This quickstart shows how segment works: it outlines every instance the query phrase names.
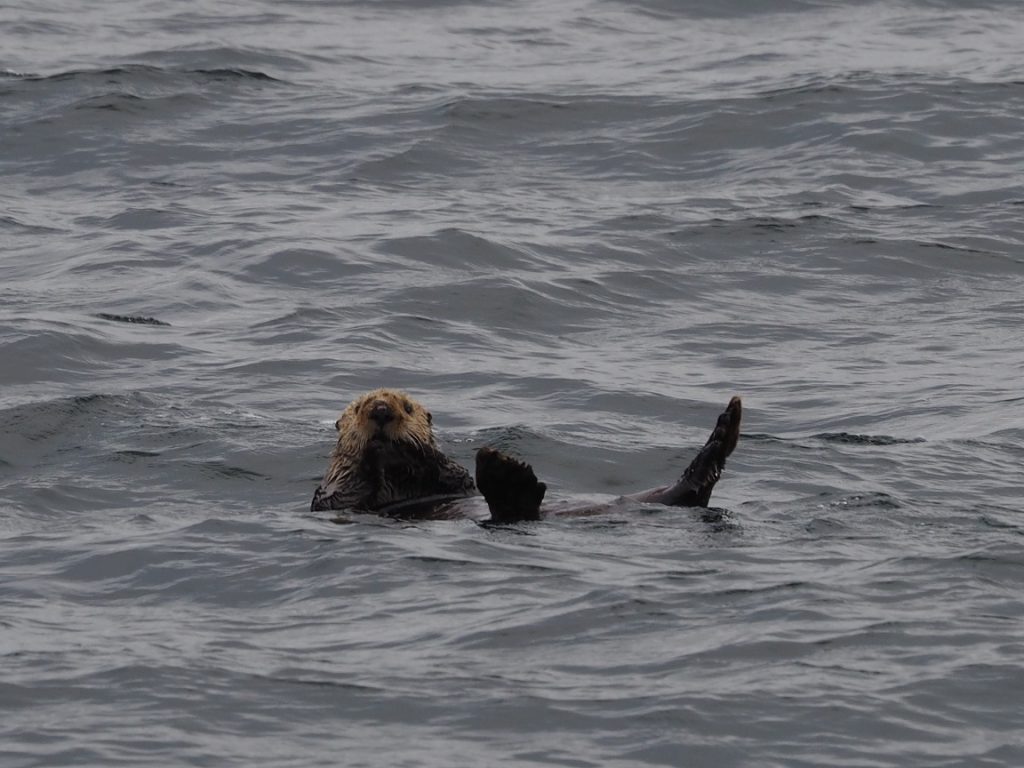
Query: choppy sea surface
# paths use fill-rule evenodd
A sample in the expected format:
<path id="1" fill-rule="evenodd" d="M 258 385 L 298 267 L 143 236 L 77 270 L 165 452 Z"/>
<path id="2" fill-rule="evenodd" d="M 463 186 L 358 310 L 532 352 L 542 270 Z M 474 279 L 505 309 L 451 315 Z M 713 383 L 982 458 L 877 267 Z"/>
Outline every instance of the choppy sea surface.
<path id="1" fill-rule="evenodd" d="M 1024 765 L 1024 85 L 1024 6 L 1014 1 L 554 2 L 16 2 L 0 7 L 0 765 L 83 766 L 999 766 Z M 468 464 L 479 445 L 498 445 L 531 461 L 556 498 L 607 498 L 672 480 L 691 459 L 731 394 L 745 398 L 744 434 L 706 513 L 635 505 L 595 517 L 490 529 L 469 521 L 411 523 L 354 515 L 343 526 L 307 512 L 345 402 L 376 385 L 404 387 L 429 407 L 448 451 Z"/>

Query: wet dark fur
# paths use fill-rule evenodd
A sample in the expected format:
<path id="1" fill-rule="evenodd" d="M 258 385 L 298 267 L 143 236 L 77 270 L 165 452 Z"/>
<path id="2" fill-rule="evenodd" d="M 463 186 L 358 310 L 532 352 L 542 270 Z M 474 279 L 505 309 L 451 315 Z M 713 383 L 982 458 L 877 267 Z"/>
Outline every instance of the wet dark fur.
<path id="1" fill-rule="evenodd" d="M 459 517 L 459 500 L 475 495 L 478 487 L 494 522 L 514 522 L 540 519 L 546 488 L 529 465 L 484 446 L 476 455 L 476 484 L 465 469 L 444 455 L 434 441 L 431 414 L 401 391 L 382 389 L 370 392 L 350 404 L 337 422 L 339 437 L 325 476 L 313 497 L 311 511 L 350 509 L 399 517 Z M 705 507 L 738 440 L 742 409 L 740 398 L 734 396 L 721 416 L 705 445 L 675 484 L 627 496 L 632 500 L 676 506 Z M 557 509 L 556 514 L 579 514 L 593 510 L 569 506 Z"/>

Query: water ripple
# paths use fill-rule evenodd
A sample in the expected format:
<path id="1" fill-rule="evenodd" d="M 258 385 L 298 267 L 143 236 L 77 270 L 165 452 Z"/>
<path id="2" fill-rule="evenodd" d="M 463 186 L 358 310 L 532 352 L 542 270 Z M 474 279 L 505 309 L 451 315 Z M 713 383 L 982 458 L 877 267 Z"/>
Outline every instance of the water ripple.
<path id="1" fill-rule="evenodd" d="M 1022 280 L 1020 43 L 1024 19 L 1012 3 L 826 4 L 781 0 L 751 8 L 719 3 L 616 2 L 425 5 L 418 1 L 213 5 L 200 0 L 186 8 L 100 4 L 78 8 L 72 24 L 53 2 L 0 11 L 9 44 L 0 78 L 3 262 L 0 268 L 0 703 L 3 764 L 296 765 L 458 764 L 1016 766 L 1023 762 L 1014 689 L 1020 687 L 1021 489 L 1024 431 L 1020 409 Z M 443 448 L 468 467 L 480 445 L 500 446 L 533 463 L 553 502 L 606 502 L 605 513 L 508 527 L 461 521 L 395 521 L 355 512 L 333 521 L 308 513 L 309 499 L 335 441 L 334 420 L 351 397 L 378 385 L 405 387 L 431 409 Z M 666 509 L 620 497 L 679 477 L 731 394 L 745 397 L 744 433 L 707 510 Z"/>

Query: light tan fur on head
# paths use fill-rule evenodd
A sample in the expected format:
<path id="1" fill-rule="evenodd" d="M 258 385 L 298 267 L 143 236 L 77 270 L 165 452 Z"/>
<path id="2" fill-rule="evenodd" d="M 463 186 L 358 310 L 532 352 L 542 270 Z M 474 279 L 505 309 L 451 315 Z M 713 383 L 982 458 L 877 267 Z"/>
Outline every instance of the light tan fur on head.
<path id="1" fill-rule="evenodd" d="M 432 416 L 423 406 L 400 390 L 381 388 L 365 394 L 350 403 L 336 422 L 338 440 L 335 452 L 335 458 L 350 459 L 362 455 L 368 443 L 373 439 L 411 443 L 421 447 L 436 446 L 432 430 Z M 380 409 L 386 409 L 389 416 L 386 422 L 382 424 L 372 416 L 375 412 L 380 413 Z"/>

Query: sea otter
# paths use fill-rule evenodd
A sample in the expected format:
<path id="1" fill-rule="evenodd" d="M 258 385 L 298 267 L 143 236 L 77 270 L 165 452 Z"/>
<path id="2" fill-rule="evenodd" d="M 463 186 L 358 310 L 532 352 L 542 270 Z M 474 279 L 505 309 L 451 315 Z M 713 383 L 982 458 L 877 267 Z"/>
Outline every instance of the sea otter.
<path id="1" fill-rule="evenodd" d="M 540 519 L 545 514 L 584 514 L 595 510 L 594 506 L 564 505 L 541 508 L 546 489 L 529 465 L 486 446 L 476 453 L 476 483 L 467 470 L 444 454 L 434 438 L 431 413 L 402 391 L 382 388 L 369 392 L 349 404 L 335 424 L 339 436 L 327 470 L 312 499 L 311 511 L 348 510 L 407 518 L 477 517 L 477 490 L 482 495 L 492 522 L 507 523 Z M 629 500 L 675 506 L 706 507 L 712 491 L 738 441 L 742 409 L 740 397 L 732 397 L 706 443 L 675 484 L 626 496 Z"/>

